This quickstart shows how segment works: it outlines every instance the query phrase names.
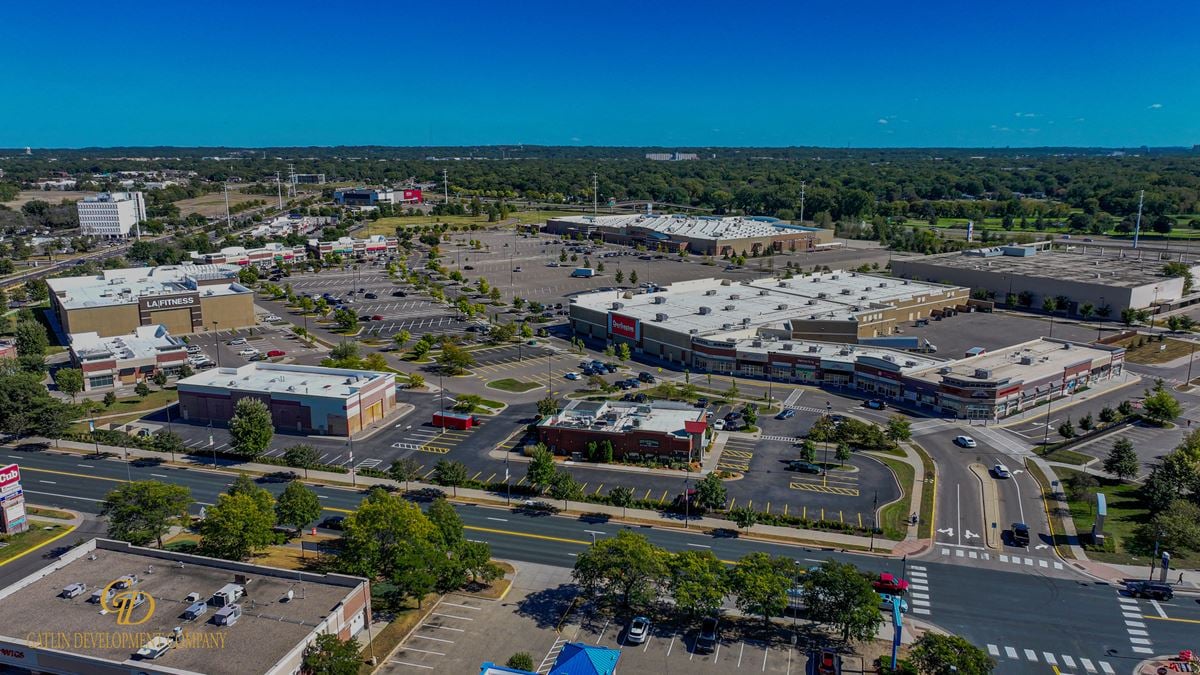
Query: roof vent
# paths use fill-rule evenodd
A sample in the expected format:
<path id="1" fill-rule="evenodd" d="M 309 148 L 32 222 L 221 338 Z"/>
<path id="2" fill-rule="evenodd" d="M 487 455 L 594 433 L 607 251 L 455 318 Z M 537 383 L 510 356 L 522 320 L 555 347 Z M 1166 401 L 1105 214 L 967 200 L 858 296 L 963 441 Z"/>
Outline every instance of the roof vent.
<path id="1" fill-rule="evenodd" d="M 820 351 L 820 346 L 818 345 L 810 345 L 807 351 L 811 353 L 815 353 Z"/>
<path id="2" fill-rule="evenodd" d="M 668 320 L 669 316 L 665 313 L 657 313 L 655 316 L 655 322 L 664 322 Z"/>
<path id="3" fill-rule="evenodd" d="M 769 291 L 766 289 L 760 289 L 758 293 L 759 296 L 764 296 L 769 295 Z"/>
<path id="4" fill-rule="evenodd" d="M 717 290 L 713 289 L 709 289 L 704 292 L 705 297 L 706 296 L 712 296 L 716 295 Z"/>
<path id="5" fill-rule="evenodd" d="M 725 330 L 730 330 L 733 328 L 733 324 L 729 323 L 723 323 L 722 325 L 722 329 Z"/>
<path id="6" fill-rule="evenodd" d="M 732 311 L 736 309 L 736 305 L 729 304 L 724 306 L 724 310 L 727 311 Z"/>
<path id="7" fill-rule="evenodd" d="M 782 346 L 782 350 L 785 351 L 793 351 L 794 347 L 793 343 L 784 343 Z"/>
<path id="8" fill-rule="evenodd" d="M 741 299 L 741 295 L 736 293 L 729 295 L 729 300 L 737 300 Z"/>
<path id="9" fill-rule="evenodd" d="M 624 307 L 623 303 L 617 302 L 613 302 L 611 305 L 611 309 L 614 310 L 619 310 L 623 308 Z"/>
<path id="10" fill-rule="evenodd" d="M 697 312 L 701 315 L 709 315 L 712 311 L 711 307 L 701 306 Z"/>
<path id="11" fill-rule="evenodd" d="M 777 310 L 785 310 L 789 307 L 786 303 L 782 303 L 777 305 Z"/>

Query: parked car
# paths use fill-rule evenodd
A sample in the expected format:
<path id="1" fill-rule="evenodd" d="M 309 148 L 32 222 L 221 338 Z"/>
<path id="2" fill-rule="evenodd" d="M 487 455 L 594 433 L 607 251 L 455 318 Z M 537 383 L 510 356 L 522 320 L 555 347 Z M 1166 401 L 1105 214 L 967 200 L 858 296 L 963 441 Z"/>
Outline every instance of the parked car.
<path id="1" fill-rule="evenodd" d="M 239 356 L 246 357 L 251 357 L 259 354 L 259 351 L 255 348 L 252 347 L 250 348 L 243 349 L 238 352 Z"/>
<path id="2" fill-rule="evenodd" d="M 377 314 L 375 314 L 370 317 L 372 321 L 380 321 L 384 320 L 384 316 Z"/>
<path id="3" fill-rule="evenodd" d="M 247 343 L 247 340 L 244 338 L 236 338 L 227 342 L 227 346 L 237 346 L 242 345 Z"/>
<path id="4" fill-rule="evenodd" d="M 285 351 L 276 349 L 275 350 L 271 350 L 267 352 L 266 356 L 269 358 L 279 358 L 285 356 Z"/>
<path id="5" fill-rule="evenodd" d="M 724 420 L 719 419 L 714 422 L 713 427 L 714 430 L 719 431 L 724 430 L 726 425 Z"/>
<path id="6" fill-rule="evenodd" d="M 345 516 L 341 515 L 335 515 L 326 518 L 318 524 L 318 527 L 325 529 L 336 530 L 342 530 L 344 527 Z"/>
<path id="7" fill-rule="evenodd" d="M 279 316 L 272 314 L 270 314 L 263 317 L 263 322 L 277 322 L 281 320 Z"/>
<path id="8" fill-rule="evenodd" d="M 1003 479 L 1007 479 L 1011 477 L 1011 471 L 1003 464 L 996 464 L 993 468 L 993 472 L 996 478 Z"/>
<path id="9" fill-rule="evenodd" d="M 186 349 L 188 354 L 198 354 L 203 350 L 197 345 L 189 345 Z"/>
<path id="10" fill-rule="evenodd" d="M 793 418 L 797 412 L 793 409 L 789 408 L 786 408 L 776 415 L 776 419 L 781 420 L 785 420 Z"/>
<path id="11" fill-rule="evenodd" d="M 1171 600 L 1173 597 L 1173 590 L 1168 584 L 1149 581 L 1131 581 L 1126 583 L 1125 589 L 1128 594 L 1133 597 L 1143 597 L 1158 600 Z"/>
<path id="12" fill-rule="evenodd" d="M 407 297 L 407 292 L 402 290 L 392 291 L 391 296 L 396 297 Z"/>
<path id="13" fill-rule="evenodd" d="M 1012 545 L 1020 547 L 1024 547 L 1030 545 L 1030 533 L 1029 528 L 1026 524 L 1018 522 L 1012 523 L 1009 533 Z"/>
<path id="14" fill-rule="evenodd" d="M 637 377 L 639 381 L 651 384 L 655 383 L 656 381 L 655 377 L 651 373 L 644 371 L 639 372 Z"/>
<path id="15" fill-rule="evenodd" d="M 787 470 L 820 475 L 823 473 L 823 469 L 819 466 L 813 463 L 801 460 L 792 460 L 787 463 Z"/>
<path id="16" fill-rule="evenodd" d="M 694 646 L 696 653 L 711 653 L 716 647 L 719 637 L 718 629 L 719 627 L 718 617 L 710 616 L 704 618 L 700 627 Z"/>
<path id="17" fill-rule="evenodd" d="M 581 376 L 579 373 L 573 371 L 566 374 L 565 378 L 569 380 L 579 380 Z"/>
<path id="18" fill-rule="evenodd" d="M 470 265 L 465 265 L 463 268 L 464 271 L 473 271 L 474 267 Z"/>
<path id="19" fill-rule="evenodd" d="M 700 408 L 706 408 L 710 401 L 706 398 L 702 397 L 697 399 L 695 403 L 695 407 Z"/>
<path id="20" fill-rule="evenodd" d="M 895 595 L 899 595 L 905 593 L 909 586 L 909 582 L 890 573 L 885 572 L 880 574 L 878 578 L 872 581 L 872 586 L 876 591 Z"/>
<path id="21" fill-rule="evenodd" d="M 886 402 L 882 400 L 878 399 L 868 400 L 865 404 L 868 408 L 879 410 L 884 410 L 888 407 Z"/>
<path id="22" fill-rule="evenodd" d="M 364 297 L 367 299 L 377 299 L 379 295 L 373 292 L 367 292 Z"/>
<path id="23" fill-rule="evenodd" d="M 908 604 L 904 598 L 885 593 L 879 593 L 880 603 L 880 609 L 891 613 L 893 610 L 893 605 L 898 602 L 902 614 L 908 612 Z"/>
<path id="24" fill-rule="evenodd" d="M 971 436 L 959 435 L 954 440 L 955 444 L 965 448 L 974 448 L 978 445 L 976 442 Z"/>
<path id="25" fill-rule="evenodd" d="M 626 644 L 643 644 L 649 636 L 651 624 L 648 618 L 641 616 L 637 616 L 631 620 L 626 630 Z"/>

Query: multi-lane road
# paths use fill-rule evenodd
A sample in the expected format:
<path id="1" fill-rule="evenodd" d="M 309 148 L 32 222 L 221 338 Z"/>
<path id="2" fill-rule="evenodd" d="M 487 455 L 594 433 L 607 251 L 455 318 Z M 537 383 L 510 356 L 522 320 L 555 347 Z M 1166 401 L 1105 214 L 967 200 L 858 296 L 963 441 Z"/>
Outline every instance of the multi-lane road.
<path id="1" fill-rule="evenodd" d="M 1122 597 L 1113 586 L 1060 571 L 1021 564 L 1003 566 L 963 565 L 935 554 L 919 559 L 900 560 L 735 538 L 718 538 L 699 532 L 637 527 L 637 531 L 668 550 L 709 549 L 722 559 L 731 562 L 750 552 L 764 551 L 812 564 L 829 558 L 850 561 L 863 568 L 905 574 L 914 584 L 911 598 L 915 615 L 960 635 L 985 648 L 998 660 L 1000 673 L 1049 672 L 1054 665 L 1063 673 L 1127 673 L 1142 657 L 1195 647 L 1200 630 L 1200 603 L 1183 595 L 1170 602 L 1159 603 Z M 231 474 L 196 468 L 183 469 L 158 466 L 128 466 L 122 461 L 43 451 L 19 451 L 3 448 L 4 459 L 21 463 L 26 492 L 35 502 L 94 514 L 106 492 L 127 479 L 168 481 L 189 487 L 196 502 L 194 510 L 212 502 L 231 481 Z M 458 507 L 471 538 L 489 542 L 496 557 L 567 567 L 595 537 L 610 537 L 625 526 L 565 517 L 537 517 L 505 509 L 463 505 Z M 319 486 L 316 490 L 327 510 L 336 513 L 352 510 L 364 496 L 360 490 Z M 269 482 L 264 486 L 277 492 L 283 485 Z"/>

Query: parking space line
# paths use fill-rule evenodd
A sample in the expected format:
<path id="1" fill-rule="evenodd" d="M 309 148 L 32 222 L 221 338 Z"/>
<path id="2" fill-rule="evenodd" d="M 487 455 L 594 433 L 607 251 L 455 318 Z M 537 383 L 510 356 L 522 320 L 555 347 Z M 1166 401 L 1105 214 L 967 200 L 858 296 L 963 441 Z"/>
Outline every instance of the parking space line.
<path id="1" fill-rule="evenodd" d="M 436 638 L 434 637 L 416 634 L 415 633 L 409 637 L 412 638 L 418 638 L 450 644 L 454 644 L 454 641 L 446 639 Z"/>
<path id="2" fill-rule="evenodd" d="M 441 604 L 448 606 L 467 609 L 475 611 L 482 611 L 480 607 L 476 607 L 459 604 L 452 603 L 448 602 L 444 602 Z"/>
<path id="3" fill-rule="evenodd" d="M 416 667 L 424 669 L 429 669 L 431 670 L 435 668 L 432 666 L 418 664 L 402 661 L 395 659 L 393 659 L 388 662 L 412 667 Z"/>
<path id="4" fill-rule="evenodd" d="M 473 621 L 474 619 L 468 617 L 464 617 L 436 612 L 430 613 L 435 616 L 440 616 L 453 619 L 469 621 Z"/>
<path id="5" fill-rule="evenodd" d="M 419 649 L 405 646 L 400 648 L 400 651 L 410 651 L 429 654 L 440 656 L 445 656 L 445 653 L 428 650 Z"/>

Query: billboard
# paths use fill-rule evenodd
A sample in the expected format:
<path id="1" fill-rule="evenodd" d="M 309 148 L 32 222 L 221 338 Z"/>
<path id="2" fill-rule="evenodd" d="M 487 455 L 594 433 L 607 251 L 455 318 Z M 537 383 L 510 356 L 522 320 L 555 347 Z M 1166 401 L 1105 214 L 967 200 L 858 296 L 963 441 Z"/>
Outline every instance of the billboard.
<path id="1" fill-rule="evenodd" d="M 402 200 L 405 202 L 422 202 L 422 191 L 418 189 L 405 189 L 402 193 Z"/>
<path id="2" fill-rule="evenodd" d="M 640 337 L 640 325 L 637 319 L 631 318 L 616 314 L 609 314 L 609 330 L 612 335 L 624 337 L 631 340 L 638 341 Z"/>

